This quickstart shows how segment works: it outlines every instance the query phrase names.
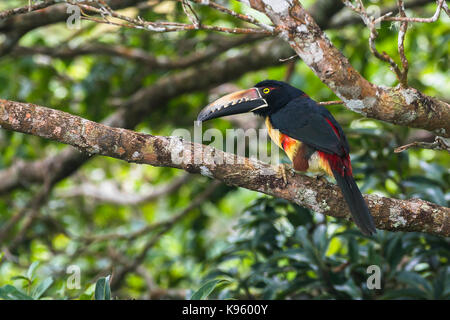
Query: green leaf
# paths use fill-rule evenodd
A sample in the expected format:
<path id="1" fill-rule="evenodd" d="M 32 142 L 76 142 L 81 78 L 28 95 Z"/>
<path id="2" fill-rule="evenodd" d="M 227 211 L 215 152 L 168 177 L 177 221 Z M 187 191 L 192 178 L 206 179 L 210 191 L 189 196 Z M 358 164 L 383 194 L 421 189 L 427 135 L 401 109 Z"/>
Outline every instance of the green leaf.
<path id="1" fill-rule="evenodd" d="M 386 258 L 390 265 L 392 269 L 396 269 L 395 268 L 400 261 L 402 257 L 403 253 L 402 246 L 402 242 L 401 235 L 396 235 L 387 243 L 386 248 Z"/>
<path id="2" fill-rule="evenodd" d="M 394 299 L 408 299 L 406 298 L 415 299 L 426 299 L 427 297 L 425 294 L 425 292 L 418 289 L 412 288 L 407 288 L 409 289 L 404 289 L 392 290 L 387 292 L 380 298 L 385 300 Z"/>
<path id="3" fill-rule="evenodd" d="M 110 289 L 109 280 L 110 276 L 100 278 L 96 283 L 94 298 L 96 300 L 111 300 L 111 293 Z"/>
<path id="4" fill-rule="evenodd" d="M 28 279 L 33 280 L 33 278 L 35 274 L 36 270 L 39 265 L 39 261 L 34 261 L 30 266 L 27 271 L 27 273 L 26 275 Z"/>
<path id="5" fill-rule="evenodd" d="M 324 256 L 328 247 L 329 241 L 327 237 L 327 230 L 326 226 L 322 225 L 320 225 L 314 230 L 313 235 L 313 241 L 314 245 L 317 249 L 322 257 Z"/>
<path id="6" fill-rule="evenodd" d="M 44 280 L 37 286 L 32 290 L 31 296 L 35 299 L 37 300 L 38 299 L 44 294 L 53 283 L 53 279 L 52 277 L 48 277 Z"/>
<path id="7" fill-rule="evenodd" d="M 444 267 L 444 269 L 440 270 L 433 282 L 433 299 L 445 299 L 445 295 L 446 285 L 448 282 L 447 271 Z"/>
<path id="8" fill-rule="evenodd" d="M 351 237 L 348 242 L 348 251 L 349 261 L 353 263 L 357 263 L 358 262 L 359 252 L 359 246 L 355 238 L 353 237 Z"/>
<path id="9" fill-rule="evenodd" d="M 203 285 L 191 296 L 190 300 L 203 300 L 207 298 L 209 296 L 219 283 L 224 282 L 227 280 L 219 279 L 215 279 L 217 280 L 212 280 L 207 282 Z"/>
<path id="10" fill-rule="evenodd" d="M 33 298 L 27 295 L 11 285 L 6 285 L 2 287 L 0 287 L 0 298 L 7 300 L 33 300 Z"/>
<path id="11" fill-rule="evenodd" d="M 343 292 L 347 294 L 352 298 L 354 299 L 358 299 L 362 298 L 361 290 L 355 283 L 351 277 L 350 279 L 343 284 L 341 285 L 335 285 L 334 288 L 339 291 Z"/>
<path id="12" fill-rule="evenodd" d="M 20 275 L 16 276 L 11 277 L 11 280 L 24 280 L 28 282 L 31 282 L 31 278 L 30 280 L 28 277 Z"/>
<path id="13" fill-rule="evenodd" d="M 421 290 L 425 292 L 430 292 L 432 291 L 432 287 L 428 281 L 424 279 L 421 275 L 415 272 L 402 271 L 397 274 L 396 279 L 401 282 L 407 284 L 412 287 Z"/>

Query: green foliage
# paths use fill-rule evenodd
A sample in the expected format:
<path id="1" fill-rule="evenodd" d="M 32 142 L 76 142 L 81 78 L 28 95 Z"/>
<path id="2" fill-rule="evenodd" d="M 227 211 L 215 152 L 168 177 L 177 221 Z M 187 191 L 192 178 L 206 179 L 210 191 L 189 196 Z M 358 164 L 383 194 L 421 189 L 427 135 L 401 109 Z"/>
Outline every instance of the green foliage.
<path id="1" fill-rule="evenodd" d="M 369 238 L 364 236 L 355 230 L 346 230 L 343 224 L 331 218 L 316 220 L 308 210 L 278 199 L 261 198 L 245 211 L 237 226 L 239 234 L 234 241 L 213 260 L 216 266 L 208 275 L 206 279 L 224 276 L 229 280 L 219 290 L 215 290 L 214 298 L 288 299 L 450 299 L 450 268 L 448 264 L 450 253 L 448 239 L 417 233 L 395 233 L 380 231 L 374 236 Z M 371 273 L 366 270 L 371 265 L 377 265 L 381 271 L 381 289 L 369 289 L 366 282 Z"/>
<path id="2" fill-rule="evenodd" d="M 64 287 L 59 293 L 54 291 L 53 295 L 44 296 L 45 293 L 50 290 L 54 282 L 53 277 L 40 278 L 36 276 L 36 270 L 39 266 L 39 262 L 34 262 L 29 267 L 25 275 L 20 275 L 11 277 L 12 281 L 17 282 L 22 281 L 22 284 L 12 285 L 8 284 L 0 287 L 0 299 L 9 300 L 28 300 L 53 299 L 64 293 Z M 81 293 L 78 299 L 83 300 L 111 300 L 110 276 L 99 278 L 95 284 L 92 294 L 90 288 Z M 67 296 L 63 296 L 59 298 L 67 299 Z"/>
<path id="3" fill-rule="evenodd" d="M 228 281 L 225 280 L 217 279 L 208 281 L 203 285 L 193 294 L 192 295 L 190 299 L 193 300 L 203 300 L 207 298 L 219 285 L 224 283 Z"/>
<path id="4" fill-rule="evenodd" d="M 39 262 L 35 261 L 29 267 L 25 275 L 20 275 L 12 277 L 11 280 L 14 280 L 16 282 L 22 282 L 22 285 L 19 284 L 19 287 L 11 285 L 7 285 L 0 287 L 0 298 L 7 300 L 36 300 L 41 299 L 46 292 L 52 285 L 54 281 L 52 277 L 47 277 L 43 279 L 39 279 L 36 275 L 36 272 L 39 266 Z M 22 292 L 26 289 L 26 293 Z"/>
<path id="5" fill-rule="evenodd" d="M 96 283 L 95 288 L 94 299 L 97 300 L 111 300 L 111 291 L 109 283 L 110 281 L 110 276 L 106 276 L 108 277 L 103 277 L 99 279 Z"/>

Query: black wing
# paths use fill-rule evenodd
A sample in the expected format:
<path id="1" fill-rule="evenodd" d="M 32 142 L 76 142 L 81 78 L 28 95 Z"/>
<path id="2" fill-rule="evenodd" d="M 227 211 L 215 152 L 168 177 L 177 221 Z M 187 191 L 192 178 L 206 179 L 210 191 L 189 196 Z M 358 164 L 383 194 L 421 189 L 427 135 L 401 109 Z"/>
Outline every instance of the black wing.
<path id="1" fill-rule="evenodd" d="M 284 107 L 269 116 L 273 127 L 277 129 L 282 133 L 287 135 L 319 150 L 329 153 L 336 154 L 340 156 L 344 156 L 349 153 L 349 147 L 344 132 L 328 110 L 324 107 L 319 105 L 313 100 L 307 97 L 300 97 L 291 101 Z"/>

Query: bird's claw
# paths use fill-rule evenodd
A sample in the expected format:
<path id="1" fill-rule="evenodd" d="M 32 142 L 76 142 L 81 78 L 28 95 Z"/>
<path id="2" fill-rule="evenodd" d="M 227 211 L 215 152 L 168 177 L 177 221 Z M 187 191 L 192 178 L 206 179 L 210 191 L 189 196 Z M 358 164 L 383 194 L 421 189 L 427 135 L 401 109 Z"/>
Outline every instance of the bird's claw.
<path id="1" fill-rule="evenodd" d="M 287 172 L 289 172 L 292 177 L 293 175 L 294 177 L 295 173 L 291 165 L 287 164 L 283 163 L 285 164 L 279 164 L 277 167 L 277 174 L 282 177 L 280 178 L 283 180 L 284 186 L 287 186 L 288 182 L 287 176 Z"/>
<path id="2" fill-rule="evenodd" d="M 314 177 L 319 181 L 325 181 L 325 182 L 327 181 L 326 176 L 326 174 L 322 172 L 314 174 Z"/>

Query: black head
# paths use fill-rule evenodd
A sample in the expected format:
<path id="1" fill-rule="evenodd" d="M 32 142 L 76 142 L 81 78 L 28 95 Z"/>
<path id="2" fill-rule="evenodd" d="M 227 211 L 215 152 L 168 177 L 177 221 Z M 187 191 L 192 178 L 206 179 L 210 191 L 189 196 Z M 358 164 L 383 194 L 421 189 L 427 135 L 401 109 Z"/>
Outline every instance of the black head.
<path id="1" fill-rule="evenodd" d="M 304 92 L 296 88 L 285 82 L 273 80 L 263 80 L 255 85 L 262 93 L 264 98 L 268 104 L 268 108 L 263 108 L 253 111 L 254 113 L 262 116 L 266 116 L 284 107 L 288 103 L 292 100 L 300 96 L 304 95 Z"/>
<path id="2" fill-rule="evenodd" d="M 232 93 L 225 96 L 215 101 L 204 108 L 198 115 L 198 121 L 204 121 L 220 117 L 248 112 L 252 112 L 261 116 L 267 116 L 283 107 L 292 100 L 304 94 L 302 91 L 282 81 L 269 80 L 265 80 L 258 83 L 252 88 Z"/>

